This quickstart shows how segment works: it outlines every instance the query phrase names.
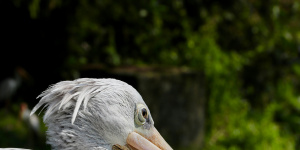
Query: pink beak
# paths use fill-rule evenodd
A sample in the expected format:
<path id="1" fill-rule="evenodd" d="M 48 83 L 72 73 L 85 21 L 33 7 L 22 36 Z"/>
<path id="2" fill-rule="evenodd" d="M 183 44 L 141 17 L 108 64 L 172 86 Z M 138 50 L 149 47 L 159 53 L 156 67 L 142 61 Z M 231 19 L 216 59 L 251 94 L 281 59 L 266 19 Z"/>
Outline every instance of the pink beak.
<path id="1" fill-rule="evenodd" d="M 163 138 L 158 131 L 157 131 L 155 127 L 152 127 L 149 131 L 149 135 L 142 135 L 136 132 L 133 132 L 128 135 L 127 140 L 127 144 L 134 148 L 138 150 L 172 150 L 172 149 L 169 145 Z"/>

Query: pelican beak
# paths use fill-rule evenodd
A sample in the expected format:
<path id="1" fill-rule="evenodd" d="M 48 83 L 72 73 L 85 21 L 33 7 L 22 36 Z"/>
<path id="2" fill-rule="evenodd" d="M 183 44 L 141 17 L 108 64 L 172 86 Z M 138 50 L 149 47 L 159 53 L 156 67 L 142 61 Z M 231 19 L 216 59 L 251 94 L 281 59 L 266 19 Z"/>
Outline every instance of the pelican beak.
<path id="1" fill-rule="evenodd" d="M 156 129 L 155 127 L 151 127 L 149 131 L 145 135 L 135 132 L 130 133 L 127 138 L 127 143 L 129 146 L 138 150 L 173 150 Z"/>

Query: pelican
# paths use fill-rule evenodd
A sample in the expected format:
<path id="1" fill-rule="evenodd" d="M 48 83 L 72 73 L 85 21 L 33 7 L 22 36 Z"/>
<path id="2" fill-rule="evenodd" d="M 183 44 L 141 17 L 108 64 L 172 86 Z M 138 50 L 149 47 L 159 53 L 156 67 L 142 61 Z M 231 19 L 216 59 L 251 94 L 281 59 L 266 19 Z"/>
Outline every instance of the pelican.
<path id="1" fill-rule="evenodd" d="M 24 80 L 29 80 L 29 75 L 26 70 L 21 67 L 16 67 L 14 72 L 14 76 L 10 76 L 4 79 L 0 82 L 0 102 L 3 101 L 7 104 L 5 104 L 6 106 L 4 107 L 9 107 L 10 104 L 12 100 L 13 96 L 15 96 L 15 95 L 17 91 L 21 86 L 23 84 Z"/>
<path id="2" fill-rule="evenodd" d="M 129 149 L 148 150 L 173 150 L 154 127 L 154 122 L 149 109 L 139 93 L 133 87 L 122 81 L 114 79 L 105 79 L 81 78 L 73 81 L 61 81 L 51 86 L 37 97 L 41 99 L 36 106 L 32 109 L 31 115 L 35 113 L 38 109 L 42 107 L 46 109 L 43 118 L 44 122 L 48 128 L 46 133 L 47 139 L 47 144 L 51 145 L 52 149 L 57 150 L 65 149 L 72 150 L 77 149 L 88 150 L 102 150 L 121 149 L 125 150 Z"/>
<path id="3" fill-rule="evenodd" d="M 28 126 L 32 130 L 33 130 L 36 135 L 39 135 L 40 133 L 40 122 L 38 116 L 34 114 L 30 115 L 30 111 L 31 111 L 28 107 L 27 103 L 23 102 L 22 102 L 20 107 L 21 109 L 20 113 L 20 117 Z"/>

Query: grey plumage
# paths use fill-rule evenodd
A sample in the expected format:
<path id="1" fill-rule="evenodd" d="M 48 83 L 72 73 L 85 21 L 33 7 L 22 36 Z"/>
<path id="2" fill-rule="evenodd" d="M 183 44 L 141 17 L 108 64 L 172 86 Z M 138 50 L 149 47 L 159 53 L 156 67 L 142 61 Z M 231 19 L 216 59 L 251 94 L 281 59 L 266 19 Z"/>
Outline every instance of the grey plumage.
<path id="1" fill-rule="evenodd" d="M 72 81 L 63 81 L 53 85 L 37 97 L 42 99 L 39 102 L 33 109 L 31 115 L 44 105 L 46 109 L 43 120 L 48 128 L 47 135 L 47 143 L 51 145 L 53 149 L 103 149 L 111 149 L 114 144 L 125 145 L 128 134 L 140 128 L 144 128 L 147 126 L 153 126 L 154 123 L 150 114 L 149 121 L 143 126 L 137 128 L 133 120 L 134 116 L 136 104 L 142 104 L 147 107 L 139 93 L 131 86 L 124 82 L 113 79 L 99 79 L 83 78 Z"/>

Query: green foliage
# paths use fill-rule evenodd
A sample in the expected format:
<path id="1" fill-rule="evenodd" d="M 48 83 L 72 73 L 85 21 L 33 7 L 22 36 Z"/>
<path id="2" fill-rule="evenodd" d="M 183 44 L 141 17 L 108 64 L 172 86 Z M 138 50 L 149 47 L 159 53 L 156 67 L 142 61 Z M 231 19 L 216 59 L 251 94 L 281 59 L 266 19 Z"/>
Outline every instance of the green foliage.
<path id="1" fill-rule="evenodd" d="M 17 148 L 27 148 L 39 150 L 44 149 L 42 150 L 50 149 L 50 147 L 46 145 L 45 144 L 46 140 L 45 136 L 46 128 L 44 124 L 40 124 L 41 131 L 38 135 L 31 129 L 29 124 L 24 120 L 22 119 L 20 110 L 20 106 L 19 104 L 15 104 L 11 106 L 11 109 L 4 109 L 0 110 L 1 121 L 0 122 L 0 142 L 1 148 L 6 148 L 10 147 Z M 40 122 L 42 122 L 42 120 L 40 117 Z"/>
<path id="2" fill-rule="evenodd" d="M 30 17 L 34 19 L 37 18 L 39 11 L 40 0 L 33 0 L 29 6 L 29 8 L 28 8 L 30 12 Z"/>

